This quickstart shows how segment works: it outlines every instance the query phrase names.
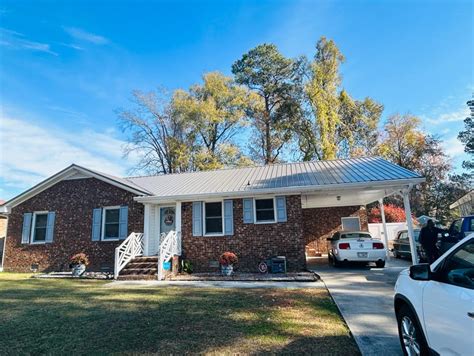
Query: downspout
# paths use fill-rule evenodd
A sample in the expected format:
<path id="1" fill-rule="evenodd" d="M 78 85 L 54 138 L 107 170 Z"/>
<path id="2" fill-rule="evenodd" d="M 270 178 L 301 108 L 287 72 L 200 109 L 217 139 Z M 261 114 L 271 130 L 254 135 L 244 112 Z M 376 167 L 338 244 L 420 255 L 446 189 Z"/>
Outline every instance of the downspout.
<path id="1" fill-rule="evenodd" d="M 7 213 L 5 214 L 1 214 L 2 216 L 6 216 L 7 220 L 6 224 L 5 235 L 3 243 L 2 257 L 1 262 L 0 268 L 0 272 L 3 272 L 3 268 L 5 259 L 7 242 L 8 230 L 9 220 L 8 216 L 9 214 Z"/>

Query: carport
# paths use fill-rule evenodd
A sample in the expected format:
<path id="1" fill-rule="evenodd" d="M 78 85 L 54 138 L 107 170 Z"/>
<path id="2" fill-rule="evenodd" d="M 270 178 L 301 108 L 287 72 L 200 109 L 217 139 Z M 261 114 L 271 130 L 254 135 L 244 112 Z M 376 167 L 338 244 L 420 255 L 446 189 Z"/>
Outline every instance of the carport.
<path id="1" fill-rule="evenodd" d="M 407 217 L 411 217 L 411 208 L 409 198 L 410 191 L 415 185 L 423 182 L 425 178 L 419 177 L 413 177 L 413 173 L 398 166 L 392 165 L 385 167 L 381 165 L 378 167 L 370 167 L 377 171 L 363 172 L 353 167 L 345 167 L 344 174 L 345 181 L 352 177 L 353 180 L 360 180 L 356 183 L 346 183 L 328 184 L 314 192 L 310 192 L 302 194 L 302 209 L 319 208 L 332 208 L 354 206 L 363 206 L 377 201 L 380 205 L 382 224 L 383 222 L 383 237 L 386 249 L 387 257 L 388 255 L 388 246 L 387 229 L 383 202 L 384 198 L 395 195 L 400 195 L 403 199 L 405 213 Z M 407 219 L 408 233 L 413 264 L 418 263 L 417 259 L 416 246 L 414 242 L 414 228 L 412 219 Z M 399 179 L 393 179 L 393 174 L 402 178 L 404 174 L 410 177 Z M 361 177 L 367 180 L 361 182 Z M 374 174 L 377 179 L 374 179 Z"/>

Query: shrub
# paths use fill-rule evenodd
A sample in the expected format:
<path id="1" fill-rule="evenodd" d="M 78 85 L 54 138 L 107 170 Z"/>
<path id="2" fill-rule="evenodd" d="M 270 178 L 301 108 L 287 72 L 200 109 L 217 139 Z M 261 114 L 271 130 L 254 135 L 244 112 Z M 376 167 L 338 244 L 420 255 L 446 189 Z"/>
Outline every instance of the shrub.
<path id="1" fill-rule="evenodd" d="M 220 256 L 219 261 L 219 263 L 224 266 L 232 265 L 237 263 L 238 261 L 238 259 L 236 255 L 232 252 L 225 252 Z"/>
<path id="2" fill-rule="evenodd" d="M 83 264 L 87 266 L 89 264 L 89 260 L 87 255 L 84 253 L 78 253 L 71 257 L 70 261 L 72 265 Z"/>
<path id="3" fill-rule="evenodd" d="M 192 263 L 188 260 L 183 260 L 182 263 L 182 271 L 189 274 L 193 273 L 193 268 Z"/>
<path id="4" fill-rule="evenodd" d="M 392 204 L 384 205 L 385 218 L 387 223 L 398 222 L 405 222 L 406 220 L 405 212 L 404 208 Z M 368 211 L 368 223 L 382 223 L 380 208 L 378 207 L 374 207 Z M 411 220 L 416 221 L 413 215 Z"/>

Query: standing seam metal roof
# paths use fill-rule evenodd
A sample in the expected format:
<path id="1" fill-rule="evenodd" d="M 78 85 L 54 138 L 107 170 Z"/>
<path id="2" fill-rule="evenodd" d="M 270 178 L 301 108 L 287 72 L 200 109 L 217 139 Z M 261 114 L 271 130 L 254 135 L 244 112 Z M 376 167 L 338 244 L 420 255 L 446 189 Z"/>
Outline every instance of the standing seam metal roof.
<path id="1" fill-rule="evenodd" d="M 167 197 L 179 195 L 188 195 L 245 192 L 251 192 L 263 189 L 273 189 L 298 187 L 323 186 L 356 183 L 381 182 L 405 179 L 419 179 L 423 177 L 414 172 L 377 157 L 361 158 L 321 161 L 290 163 L 253 167 L 240 168 L 162 175 L 139 177 L 129 177 L 124 179 L 156 196 Z"/>

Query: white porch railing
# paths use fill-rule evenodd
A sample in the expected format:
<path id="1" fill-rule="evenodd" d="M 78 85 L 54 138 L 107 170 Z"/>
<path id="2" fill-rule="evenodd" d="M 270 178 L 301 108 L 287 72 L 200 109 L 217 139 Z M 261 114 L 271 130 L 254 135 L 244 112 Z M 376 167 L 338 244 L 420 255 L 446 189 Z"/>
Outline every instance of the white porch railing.
<path id="1" fill-rule="evenodd" d="M 115 260 L 114 277 L 116 280 L 120 272 L 132 259 L 138 256 L 142 256 L 144 251 L 144 233 L 132 233 L 115 249 Z"/>
<path id="2" fill-rule="evenodd" d="M 160 243 L 158 255 L 158 280 L 163 280 L 163 263 L 171 260 L 174 255 L 181 255 L 181 233 L 173 230 L 166 234 L 162 233 L 160 237 Z"/>

